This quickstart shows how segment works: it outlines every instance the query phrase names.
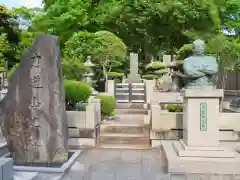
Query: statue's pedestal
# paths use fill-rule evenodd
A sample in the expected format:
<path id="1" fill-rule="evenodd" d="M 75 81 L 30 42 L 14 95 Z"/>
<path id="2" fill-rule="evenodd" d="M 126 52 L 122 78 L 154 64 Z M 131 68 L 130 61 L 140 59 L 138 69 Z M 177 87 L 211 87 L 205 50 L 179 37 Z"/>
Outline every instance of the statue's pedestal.
<path id="1" fill-rule="evenodd" d="M 196 89 L 187 89 L 183 92 L 184 102 L 183 131 L 183 140 L 171 142 L 167 141 L 163 141 L 163 148 L 166 154 L 168 162 L 168 168 L 169 172 L 174 173 L 205 173 L 236 174 L 240 174 L 240 168 L 235 168 L 240 165 L 240 155 L 231 149 L 227 149 L 223 147 L 219 146 L 219 108 L 220 100 L 223 96 L 223 90 L 221 89 L 208 90 Z"/>

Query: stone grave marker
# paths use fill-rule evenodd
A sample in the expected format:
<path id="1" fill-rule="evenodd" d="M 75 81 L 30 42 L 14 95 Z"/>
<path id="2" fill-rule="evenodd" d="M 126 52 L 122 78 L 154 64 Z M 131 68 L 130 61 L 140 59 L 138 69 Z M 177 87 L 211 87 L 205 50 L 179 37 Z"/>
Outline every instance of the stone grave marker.
<path id="1" fill-rule="evenodd" d="M 130 53 L 130 72 L 128 76 L 128 82 L 131 83 L 140 83 L 142 82 L 140 76 L 138 72 L 138 54 L 134 53 Z"/>
<path id="2" fill-rule="evenodd" d="M 64 93 L 60 51 L 58 40 L 58 37 L 52 36 L 40 35 L 35 41 L 29 52 L 22 57 L 20 66 L 10 81 L 8 91 L 0 105 L 0 117 L 2 130 L 7 142 L 9 150 L 12 155 L 15 164 L 53 163 L 65 163 L 68 159 L 68 140 L 67 117 L 65 107 L 65 100 Z"/>

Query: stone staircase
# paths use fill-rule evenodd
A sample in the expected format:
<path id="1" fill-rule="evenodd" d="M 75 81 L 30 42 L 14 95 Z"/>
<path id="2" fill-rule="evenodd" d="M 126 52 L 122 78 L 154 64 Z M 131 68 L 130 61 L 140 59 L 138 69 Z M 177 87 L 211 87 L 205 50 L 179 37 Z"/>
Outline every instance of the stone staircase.
<path id="1" fill-rule="evenodd" d="M 100 134 L 98 144 L 99 142 L 99 147 L 104 148 L 108 148 L 129 149 L 149 149 L 150 147 L 149 130 L 149 126 L 144 125 L 144 120 L 143 119 L 146 112 L 144 108 L 143 109 L 143 104 L 137 104 L 138 106 L 132 104 L 126 103 L 120 103 L 122 104 L 117 104 L 116 114 L 116 118 L 113 120 L 104 122 L 101 126 L 100 129 Z"/>

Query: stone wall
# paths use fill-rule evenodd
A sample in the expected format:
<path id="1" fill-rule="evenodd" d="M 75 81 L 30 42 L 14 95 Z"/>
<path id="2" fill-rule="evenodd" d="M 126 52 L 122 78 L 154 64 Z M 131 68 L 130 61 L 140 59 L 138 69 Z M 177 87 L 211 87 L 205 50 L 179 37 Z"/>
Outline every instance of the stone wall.
<path id="1" fill-rule="evenodd" d="M 97 144 L 100 127 L 99 127 L 101 119 L 101 113 L 100 100 L 98 99 L 93 99 L 87 106 L 85 111 L 69 111 L 67 112 L 68 118 L 68 127 L 69 137 L 68 141 L 69 147 L 73 149 L 77 149 L 81 147 L 95 147 Z"/>
<path id="2" fill-rule="evenodd" d="M 150 133 L 150 138 L 152 147 L 155 147 L 161 145 L 161 140 L 177 140 L 182 138 L 183 126 L 183 112 L 169 112 L 163 108 L 168 104 L 179 104 L 184 103 L 180 97 L 180 93 L 162 93 L 158 92 L 158 95 L 153 96 L 155 97 L 154 101 L 150 99 L 150 103 L 145 105 L 145 108 L 148 109 L 148 114 L 144 116 L 145 124 L 150 124 L 151 128 Z M 220 141 L 226 143 L 239 141 L 240 123 L 239 124 L 240 118 L 240 113 L 236 113 L 234 110 L 230 109 L 228 103 L 223 103 L 222 106 L 225 109 L 221 112 L 219 112 L 219 137 Z M 240 147 L 240 141 L 237 145 L 235 142 L 235 146 Z"/>

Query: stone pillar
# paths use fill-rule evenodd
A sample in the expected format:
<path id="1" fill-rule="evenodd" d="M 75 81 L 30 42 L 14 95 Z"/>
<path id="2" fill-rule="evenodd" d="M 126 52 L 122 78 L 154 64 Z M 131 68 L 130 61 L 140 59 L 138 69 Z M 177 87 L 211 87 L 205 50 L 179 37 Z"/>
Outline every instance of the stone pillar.
<path id="1" fill-rule="evenodd" d="M 187 89 L 183 91 L 184 103 L 183 129 L 183 139 L 178 142 L 174 142 L 174 146 L 178 156 L 183 157 L 229 157 L 227 158 L 234 157 L 235 153 L 231 151 L 219 146 L 219 109 L 220 111 L 219 103 L 224 94 L 222 89 L 215 89 L 211 90 L 205 89 L 204 90 L 198 89 Z"/>
<path id="2" fill-rule="evenodd" d="M 150 104 L 151 100 L 153 100 L 154 90 L 154 80 L 144 80 L 145 84 L 146 88 L 145 86 L 146 90 L 146 100 L 147 104 Z"/>
<path id="3" fill-rule="evenodd" d="M 134 53 L 130 53 L 130 72 L 128 76 L 128 82 L 131 83 L 140 83 L 142 82 L 139 74 L 138 73 L 138 54 Z"/>
<path id="4" fill-rule="evenodd" d="M 108 80 L 107 87 L 107 92 L 109 96 L 115 96 L 115 81 L 113 80 Z"/>
<path id="5" fill-rule="evenodd" d="M 171 62 L 171 55 L 163 55 L 163 62 L 167 64 L 168 66 Z M 166 68 L 168 69 L 168 73 L 163 75 L 163 79 L 167 79 L 168 79 L 168 78 L 170 74 L 170 68 Z M 164 77 L 165 77 L 166 78 L 164 78 Z"/>
<path id="6" fill-rule="evenodd" d="M 100 111 L 100 100 L 98 99 L 92 99 L 91 102 L 90 101 L 86 107 L 86 126 L 84 126 L 88 129 L 94 129 L 99 122 L 100 122 L 101 114 L 98 113 L 102 113 Z"/>

